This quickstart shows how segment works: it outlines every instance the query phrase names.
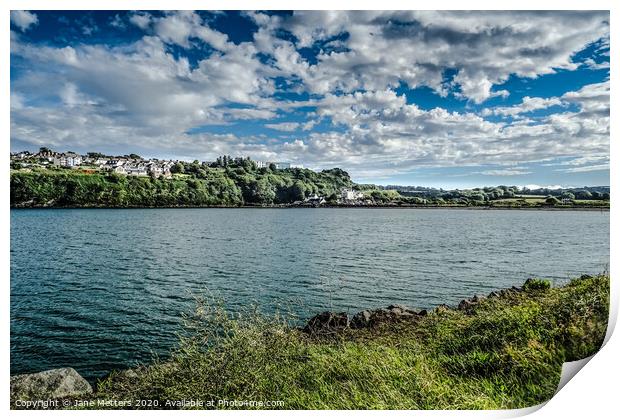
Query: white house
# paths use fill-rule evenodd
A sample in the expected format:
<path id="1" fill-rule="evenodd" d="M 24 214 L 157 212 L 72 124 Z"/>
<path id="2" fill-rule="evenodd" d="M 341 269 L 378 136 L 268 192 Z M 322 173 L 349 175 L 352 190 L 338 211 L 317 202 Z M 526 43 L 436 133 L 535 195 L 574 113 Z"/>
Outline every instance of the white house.
<path id="1" fill-rule="evenodd" d="M 125 166 L 126 174 L 129 176 L 148 176 L 148 172 L 146 167 L 141 165 L 136 165 L 138 166 Z"/>
<path id="2" fill-rule="evenodd" d="M 352 189 L 346 188 L 345 188 L 341 190 L 341 198 L 344 200 L 355 200 L 360 199 L 364 197 L 364 195 L 362 192 L 356 191 Z"/>
<path id="3" fill-rule="evenodd" d="M 56 165 L 66 167 L 74 167 L 79 166 L 82 162 L 82 156 L 75 154 L 61 154 L 63 155 L 54 156 L 52 160 L 53 164 Z"/>

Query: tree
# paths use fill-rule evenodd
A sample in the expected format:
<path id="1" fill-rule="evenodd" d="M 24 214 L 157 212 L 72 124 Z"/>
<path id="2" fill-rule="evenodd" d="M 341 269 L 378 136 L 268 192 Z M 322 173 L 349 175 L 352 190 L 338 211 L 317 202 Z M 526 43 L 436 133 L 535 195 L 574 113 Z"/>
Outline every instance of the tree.
<path id="1" fill-rule="evenodd" d="M 177 162 L 170 168 L 170 172 L 173 173 L 184 173 L 184 166 L 182 162 Z"/>
<path id="2" fill-rule="evenodd" d="M 486 197 L 483 193 L 479 193 L 471 196 L 471 200 L 476 201 L 485 201 Z"/>
<path id="3" fill-rule="evenodd" d="M 249 186 L 249 202 L 253 204 L 272 204 L 275 198 L 275 191 L 266 178 L 262 178 L 252 182 Z"/>
<path id="4" fill-rule="evenodd" d="M 575 194 L 576 198 L 580 199 L 581 200 L 588 200 L 592 199 L 592 195 L 589 191 L 585 190 L 581 191 L 577 191 Z"/>
<path id="5" fill-rule="evenodd" d="M 301 201 L 305 199 L 306 197 L 306 188 L 305 184 L 301 181 L 296 181 L 291 188 L 291 200 L 294 201 Z"/>
<path id="6" fill-rule="evenodd" d="M 548 196 L 545 201 L 545 203 L 552 205 L 555 205 L 559 203 L 560 202 L 557 198 L 552 196 Z"/>
<path id="7" fill-rule="evenodd" d="M 277 170 L 277 165 L 274 163 L 270 163 L 269 165 L 269 169 L 273 172 Z"/>

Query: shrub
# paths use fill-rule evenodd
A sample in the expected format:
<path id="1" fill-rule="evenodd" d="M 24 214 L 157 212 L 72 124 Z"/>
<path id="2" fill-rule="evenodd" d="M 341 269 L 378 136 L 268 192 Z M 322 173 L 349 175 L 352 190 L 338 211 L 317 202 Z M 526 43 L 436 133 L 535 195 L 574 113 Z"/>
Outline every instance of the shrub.
<path id="1" fill-rule="evenodd" d="M 526 292 L 543 290 L 547 290 L 551 288 L 551 282 L 546 279 L 542 279 L 530 278 L 525 281 L 523 288 Z"/>

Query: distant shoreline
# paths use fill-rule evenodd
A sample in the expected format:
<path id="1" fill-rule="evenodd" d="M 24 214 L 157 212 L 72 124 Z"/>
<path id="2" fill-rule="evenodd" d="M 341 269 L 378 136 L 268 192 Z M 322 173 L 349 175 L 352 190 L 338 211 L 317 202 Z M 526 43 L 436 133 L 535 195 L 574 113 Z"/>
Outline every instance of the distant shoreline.
<path id="1" fill-rule="evenodd" d="M 76 209 L 104 209 L 111 210 L 134 209 L 259 209 L 354 209 L 379 209 L 412 210 L 418 209 L 429 210 L 437 209 L 454 210 L 515 210 L 538 211 L 594 211 L 609 212 L 611 207 L 589 207 L 585 206 L 563 207 L 521 207 L 499 206 L 417 206 L 405 205 L 401 206 L 387 205 L 359 206 L 352 205 L 350 206 L 345 205 L 333 206 L 327 205 L 315 207 L 311 206 L 293 206 L 289 205 L 257 206 L 226 206 L 130 206 L 118 207 L 94 206 L 10 206 L 10 210 L 26 210 L 39 209 L 43 210 Z"/>

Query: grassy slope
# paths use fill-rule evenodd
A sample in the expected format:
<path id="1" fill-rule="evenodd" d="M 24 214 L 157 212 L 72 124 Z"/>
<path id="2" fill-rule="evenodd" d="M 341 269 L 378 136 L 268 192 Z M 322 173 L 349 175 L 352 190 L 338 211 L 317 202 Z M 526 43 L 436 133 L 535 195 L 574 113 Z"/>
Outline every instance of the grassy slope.
<path id="1" fill-rule="evenodd" d="M 189 399 L 212 400 L 283 400 L 284 408 L 325 409 L 372 408 L 397 409 L 493 409 L 531 406 L 551 398 L 558 384 L 562 363 L 591 355 L 600 347 L 606 330 L 609 300 L 609 276 L 572 280 L 567 286 L 485 300 L 470 313 L 454 310 L 436 310 L 415 323 L 388 325 L 372 330 L 350 330 L 329 338 L 312 338 L 291 327 L 282 319 L 249 314 L 232 319 L 217 307 L 202 306 L 188 325 L 189 331 L 169 360 L 155 362 L 127 373 L 115 373 L 99 384 L 97 398 Z"/>

